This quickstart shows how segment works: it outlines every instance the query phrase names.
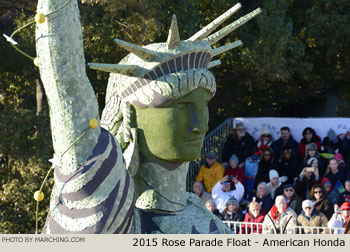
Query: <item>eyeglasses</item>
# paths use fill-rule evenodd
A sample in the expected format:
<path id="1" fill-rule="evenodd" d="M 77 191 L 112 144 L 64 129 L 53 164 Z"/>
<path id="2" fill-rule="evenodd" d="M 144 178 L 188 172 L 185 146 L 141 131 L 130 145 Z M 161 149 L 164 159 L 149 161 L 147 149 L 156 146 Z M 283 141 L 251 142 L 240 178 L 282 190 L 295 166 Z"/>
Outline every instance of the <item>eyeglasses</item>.
<path id="1" fill-rule="evenodd" d="M 314 191 L 314 194 L 322 194 L 322 191 Z"/>
<path id="2" fill-rule="evenodd" d="M 294 192 L 294 190 L 292 189 L 286 189 L 283 191 L 288 192 Z"/>

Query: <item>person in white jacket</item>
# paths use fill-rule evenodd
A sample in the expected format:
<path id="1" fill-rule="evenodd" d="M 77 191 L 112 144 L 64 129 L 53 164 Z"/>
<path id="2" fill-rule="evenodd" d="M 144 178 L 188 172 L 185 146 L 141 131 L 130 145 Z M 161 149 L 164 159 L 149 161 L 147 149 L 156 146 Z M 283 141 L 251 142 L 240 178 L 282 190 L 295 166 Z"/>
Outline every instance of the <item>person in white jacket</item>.
<path id="1" fill-rule="evenodd" d="M 212 192 L 212 197 L 217 207 L 221 214 L 225 208 L 226 204 L 226 203 L 229 199 L 229 198 L 233 197 L 239 202 L 240 202 L 244 194 L 244 186 L 240 183 L 236 177 L 231 177 L 228 175 L 224 177 L 213 187 L 211 194 Z M 231 190 L 232 189 L 230 183 L 231 179 L 235 185 L 235 189 Z"/>
<path id="2" fill-rule="evenodd" d="M 346 224 L 349 222 L 350 216 L 350 202 L 345 202 L 341 205 L 340 210 L 342 211 L 339 211 L 339 208 L 337 204 L 335 205 L 334 206 L 334 213 L 331 218 L 328 222 L 328 227 L 331 228 L 339 228 L 335 233 L 339 234 L 343 234 L 344 232 L 345 231 L 341 228 L 345 228 Z"/>

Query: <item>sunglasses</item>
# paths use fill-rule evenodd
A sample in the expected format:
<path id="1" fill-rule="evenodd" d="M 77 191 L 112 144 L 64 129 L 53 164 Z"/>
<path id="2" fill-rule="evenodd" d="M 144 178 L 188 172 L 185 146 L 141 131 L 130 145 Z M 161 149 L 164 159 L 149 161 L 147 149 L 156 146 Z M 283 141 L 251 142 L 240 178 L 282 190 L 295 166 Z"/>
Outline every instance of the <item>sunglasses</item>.
<path id="1" fill-rule="evenodd" d="M 311 134 L 312 136 L 312 133 L 310 132 L 306 132 L 305 135 L 310 135 Z"/>
<path id="2" fill-rule="evenodd" d="M 270 137 L 270 135 L 262 135 L 262 137 Z"/>
<path id="3" fill-rule="evenodd" d="M 314 194 L 322 194 L 322 191 L 314 191 Z"/>
<path id="4" fill-rule="evenodd" d="M 294 192 L 294 190 L 292 189 L 286 189 L 283 191 L 288 192 Z"/>
<path id="5" fill-rule="evenodd" d="M 264 154 L 264 156 L 271 156 L 271 154 Z"/>

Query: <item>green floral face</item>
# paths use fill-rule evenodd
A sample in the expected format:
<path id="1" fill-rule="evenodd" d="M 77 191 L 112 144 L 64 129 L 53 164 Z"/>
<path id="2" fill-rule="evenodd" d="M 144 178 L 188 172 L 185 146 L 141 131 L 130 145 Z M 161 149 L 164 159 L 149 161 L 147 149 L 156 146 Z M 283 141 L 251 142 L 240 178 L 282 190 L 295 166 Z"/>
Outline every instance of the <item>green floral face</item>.
<path id="1" fill-rule="evenodd" d="M 136 118 L 138 130 L 139 148 L 141 153 L 151 160 L 158 159 L 173 162 L 181 162 L 192 161 L 199 157 L 205 134 L 208 129 L 208 120 L 209 116 L 207 104 L 214 94 L 203 88 L 197 88 L 183 97 L 164 107 L 150 108 L 142 108 L 135 106 L 136 112 Z"/>

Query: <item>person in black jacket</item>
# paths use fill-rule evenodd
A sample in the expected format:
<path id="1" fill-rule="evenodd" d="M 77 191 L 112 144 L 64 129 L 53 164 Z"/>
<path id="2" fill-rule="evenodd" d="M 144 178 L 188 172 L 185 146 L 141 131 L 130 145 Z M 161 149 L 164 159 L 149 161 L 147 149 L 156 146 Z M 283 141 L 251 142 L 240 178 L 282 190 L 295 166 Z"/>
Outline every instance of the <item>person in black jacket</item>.
<path id="1" fill-rule="evenodd" d="M 284 145 L 282 149 L 282 156 L 279 161 L 277 167 L 277 171 L 280 176 L 287 176 L 289 180 L 293 179 L 297 176 L 297 172 L 298 168 L 296 155 L 292 153 L 294 152 L 292 147 L 288 145 Z"/>
<path id="2" fill-rule="evenodd" d="M 271 146 L 274 152 L 275 156 L 275 160 L 276 164 L 280 159 L 280 156 L 284 146 L 287 145 L 291 147 L 293 151 L 293 157 L 297 159 L 298 159 L 298 155 L 297 157 L 298 152 L 298 148 L 299 144 L 298 142 L 294 140 L 293 136 L 290 133 L 290 131 L 289 127 L 285 127 L 287 126 L 281 128 L 281 138 L 280 138 L 274 142 L 273 142 Z"/>
<path id="3" fill-rule="evenodd" d="M 229 136 L 227 140 L 224 145 L 222 156 L 222 162 L 228 162 L 233 153 L 237 156 L 241 163 L 239 165 L 240 168 L 243 168 L 245 163 L 246 158 L 250 157 L 253 153 L 255 146 L 255 142 L 253 138 L 250 134 L 246 132 L 246 128 L 243 124 L 242 122 L 238 122 L 237 124 L 236 122 L 236 126 L 234 129 L 234 134 Z"/>
<path id="4" fill-rule="evenodd" d="M 269 182 L 269 171 L 273 169 L 275 169 L 275 164 L 273 163 L 274 155 L 273 150 L 269 147 L 267 147 L 261 150 L 261 152 L 260 162 L 258 164 L 258 170 L 257 174 L 255 178 L 255 185 L 259 184 L 261 182 Z"/>

